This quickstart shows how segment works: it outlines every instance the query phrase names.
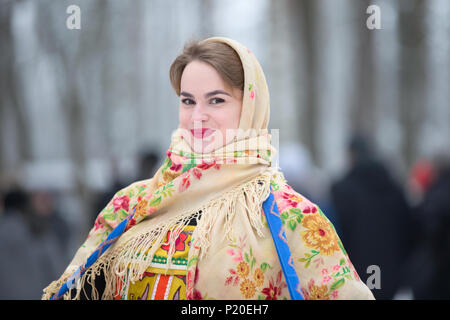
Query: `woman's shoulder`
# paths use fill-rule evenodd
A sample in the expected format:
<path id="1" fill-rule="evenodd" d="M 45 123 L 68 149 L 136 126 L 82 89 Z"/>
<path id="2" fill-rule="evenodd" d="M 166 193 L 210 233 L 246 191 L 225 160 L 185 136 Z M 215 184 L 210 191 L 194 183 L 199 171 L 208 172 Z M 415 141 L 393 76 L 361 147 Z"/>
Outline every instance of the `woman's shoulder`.
<path id="1" fill-rule="evenodd" d="M 118 189 L 111 200 L 113 200 L 117 198 L 123 198 L 125 197 L 129 199 L 136 198 L 139 196 L 143 196 L 144 193 L 148 193 L 150 189 L 148 188 L 151 186 L 153 178 L 149 178 L 149 179 L 138 180 L 130 183 L 124 187 L 120 189 Z"/>
<path id="2" fill-rule="evenodd" d="M 108 226 L 112 229 L 118 225 L 140 201 L 140 200 L 149 195 L 151 188 L 152 179 L 147 179 L 143 180 L 135 181 L 116 191 L 105 207 L 100 212 L 96 218 L 94 228 L 90 231 L 90 236 L 94 233 L 98 233 L 97 230 Z"/>
<path id="3" fill-rule="evenodd" d="M 151 184 L 153 179 L 151 178 L 147 178 L 149 179 L 137 180 L 132 182 L 127 185 L 118 191 L 119 192 L 124 193 L 133 190 L 140 190 L 146 188 L 148 188 Z"/>
<path id="4" fill-rule="evenodd" d="M 288 210 L 292 210 L 297 211 L 299 210 L 303 213 L 316 213 L 320 211 L 320 209 L 318 205 L 302 194 L 293 189 L 288 183 L 281 172 L 280 174 L 274 175 L 271 181 L 271 185 L 272 189 L 280 214 Z"/>

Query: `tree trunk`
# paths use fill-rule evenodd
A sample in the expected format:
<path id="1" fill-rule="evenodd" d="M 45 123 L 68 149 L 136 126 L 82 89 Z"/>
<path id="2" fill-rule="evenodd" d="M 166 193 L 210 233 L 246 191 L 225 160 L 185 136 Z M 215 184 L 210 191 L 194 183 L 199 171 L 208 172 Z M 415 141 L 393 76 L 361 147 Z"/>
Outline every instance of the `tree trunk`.
<path id="1" fill-rule="evenodd" d="M 400 1 L 399 28 L 401 45 L 400 52 L 400 75 L 399 79 L 400 83 L 400 121 L 403 132 L 403 143 L 402 152 L 407 169 L 412 165 L 417 154 L 418 135 L 420 134 L 420 129 L 421 121 L 424 112 L 426 75 L 425 70 L 425 59 L 424 10 L 425 2 L 418 0 Z"/>
<path id="2" fill-rule="evenodd" d="M 316 1 L 307 0 L 299 2 L 291 0 L 290 4 L 292 11 L 297 13 L 301 20 L 302 40 L 304 44 L 305 51 L 303 53 L 305 56 L 305 73 L 308 78 L 305 82 L 306 86 L 305 90 L 306 96 L 303 115 L 301 115 L 299 121 L 301 128 L 301 139 L 306 148 L 310 151 L 312 160 L 317 165 L 319 156 L 319 151 L 317 141 L 317 124 L 319 113 L 319 105 L 317 96 L 320 92 L 321 88 L 317 86 L 318 79 L 317 74 L 317 51 L 318 47 L 316 41 L 316 37 L 317 27 L 316 29 L 317 6 Z"/>
<path id="3" fill-rule="evenodd" d="M 8 111 L 14 115 L 15 127 L 15 134 L 17 138 L 18 162 L 14 164 L 15 168 L 23 167 L 23 163 L 30 160 L 32 156 L 31 151 L 30 133 L 28 122 L 26 117 L 27 113 L 23 101 L 22 90 L 19 90 L 20 86 L 20 80 L 19 73 L 15 70 L 14 47 L 14 41 L 11 26 L 14 2 L 12 1 L 7 1 L 0 6 L 0 51 L 2 55 L 0 62 L 0 113 L 3 117 Z M 10 171 L 11 168 L 5 168 L 9 164 L 4 163 L 4 158 L 0 155 L 0 173 Z M 6 150 L 2 145 L 0 150 Z M 0 139 L 2 143 L 7 143 Z"/>

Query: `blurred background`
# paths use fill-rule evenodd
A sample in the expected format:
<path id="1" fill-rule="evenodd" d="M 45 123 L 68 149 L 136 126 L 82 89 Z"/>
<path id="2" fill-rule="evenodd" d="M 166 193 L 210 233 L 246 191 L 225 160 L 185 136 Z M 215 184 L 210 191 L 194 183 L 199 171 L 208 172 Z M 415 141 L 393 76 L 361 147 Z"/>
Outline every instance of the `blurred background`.
<path id="1" fill-rule="evenodd" d="M 271 117 L 269 129 L 279 129 L 279 166 L 294 189 L 317 203 L 333 223 L 361 279 L 369 285 L 377 299 L 450 299 L 448 271 L 450 267 L 450 77 L 450 0 L 365 1 L 361 0 L 198 0 L 184 1 L 132 0 L 58 0 L 0 0 L 0 299 L 40 299 L 44 287 L 61 275 L 90 229 L 96 216 L 118 190 L 137 180 L 150 178 L 161 164 L 172 133 L 178 125 L 178 99 L 169 82 L 169 67 L 188 39 L 221 36 L 233 38 L 251 49 L 264 69 L 271 95 Z M 71 29 L 66 26 L 73 12 L 66 9 L 72 4 L 80 8 L 80 29 Z M 380 29 L 369 29 L 367 20 L 374 18 L 370 5 L 378 5 Z M 374 265 L 380 268 L 379 279 L 370 269 Z"/>

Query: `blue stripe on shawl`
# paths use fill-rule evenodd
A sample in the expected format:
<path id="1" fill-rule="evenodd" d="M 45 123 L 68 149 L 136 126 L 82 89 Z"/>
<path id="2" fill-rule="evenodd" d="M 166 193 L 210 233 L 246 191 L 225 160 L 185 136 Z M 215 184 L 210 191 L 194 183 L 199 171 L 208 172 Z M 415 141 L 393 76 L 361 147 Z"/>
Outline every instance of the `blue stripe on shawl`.
<path id="1" fill-rule="evenodd" d="M 270 187 L 271 191 L 270 196 L 263 202 L 263 207 L 268 225 L 273 238 L 276 249 L 283 272 L 292 301 L 293 300 L 305 300 L 302 294 L 298 276 L 294 267 L 292 257 L 283 228 L 282 223 L 276 202 L 272 191 L 272 187 Z"/>

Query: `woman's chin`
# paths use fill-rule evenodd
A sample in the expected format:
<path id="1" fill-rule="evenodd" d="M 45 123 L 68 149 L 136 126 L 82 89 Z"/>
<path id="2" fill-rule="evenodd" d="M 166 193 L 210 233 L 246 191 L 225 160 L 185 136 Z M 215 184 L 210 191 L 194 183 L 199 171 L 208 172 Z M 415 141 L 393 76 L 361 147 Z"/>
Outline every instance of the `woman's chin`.
<path id="1" fill-rule="evenodd" d="M 197 153 L 202 154 L 206 154 L 210 153 L 219 148 L 220 147 L 216 145 L 214 137 L 213 138 L 208 140 L 204 139 L 194 139 L 193 144 L 191 146 L 194 152 Z"/>

